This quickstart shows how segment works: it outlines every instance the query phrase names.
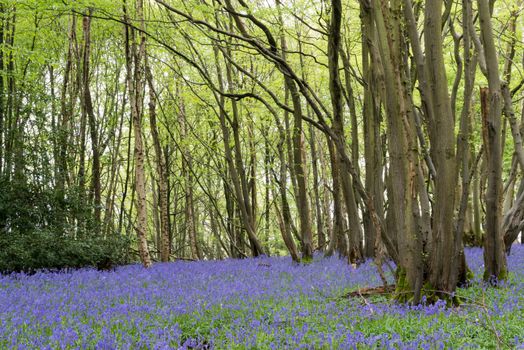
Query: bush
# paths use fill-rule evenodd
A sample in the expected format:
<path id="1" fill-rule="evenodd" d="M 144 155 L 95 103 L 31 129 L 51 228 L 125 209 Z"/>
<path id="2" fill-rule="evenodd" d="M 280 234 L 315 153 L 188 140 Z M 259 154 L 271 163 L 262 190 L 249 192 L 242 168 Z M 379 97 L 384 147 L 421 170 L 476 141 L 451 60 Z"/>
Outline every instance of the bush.
<path id="1" fill-rule="evenodd" d="M 52 233 L 41 232 L 28 235 L 0 235 L 0 272 L 4 273 L 15 272 L 33 272 L 39 269 L 47 269 L 51 270 L 67 268 L 78 268 L 92 266 L 101 269 L 109 269 L 116 265 L 127 263 L 126 254 L 129 244 L 128 240 L 121 236 L 116 236 L 108 238 L 85 238 L 81 240 L 58 236 Z"/>
<path id="2" fill-rule="evenodd" d="M 54 189 L 43 189 L 28 183 L 18 181 L 10 181 L 0 178 L 0 272 L 4 273 L 25 271 L 32 272 L 38 269 L 49 269 L 78 268 L 88 266 L 93 266 L 103 269 L 108 269 L 115 265 L 127 263 L 126 257 L 130 243 L 128 239 L 119 235 L 110 235 L 106 237 L 102 237 L 93 224 L 92 209 L 85 201 L 78 191 L 73 188 L 66 193 L 60 193 Z"/>

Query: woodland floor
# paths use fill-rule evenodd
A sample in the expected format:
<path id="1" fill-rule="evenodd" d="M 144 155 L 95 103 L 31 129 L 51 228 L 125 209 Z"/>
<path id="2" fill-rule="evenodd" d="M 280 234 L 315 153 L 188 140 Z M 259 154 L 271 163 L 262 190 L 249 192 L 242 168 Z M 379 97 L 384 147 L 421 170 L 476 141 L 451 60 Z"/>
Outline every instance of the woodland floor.
<path id="1" fill-rule="evenodd" d="M 87 269 L 71 272 L 0 276 L 0 349 L 286 349 L 363 349 L 520 348 L 524 348 L 524 246 L 516 246 L 508 260 L 511 273 L 509 281 L 498 289 L 487 288 L 479 280 L 482 273 L 482 251 L 476 248 L 467 250 L 468 263 L 477 276 L 471 287 L 457 292 L 463 301 L 459 308 L 448 308 L 443 304 L 412 307 L 396 304 L 381 295 L 347 298 L 348 293 L 358 288 L 381 285 L 374 265 L 369 262 L 355 269 L 336 258 L 322 259 L 319 255 L 312 264 L 295 266 L 288 257 L 156 264 L 148 271 L 137 265 L 120 267 L 110 273 Z"/>

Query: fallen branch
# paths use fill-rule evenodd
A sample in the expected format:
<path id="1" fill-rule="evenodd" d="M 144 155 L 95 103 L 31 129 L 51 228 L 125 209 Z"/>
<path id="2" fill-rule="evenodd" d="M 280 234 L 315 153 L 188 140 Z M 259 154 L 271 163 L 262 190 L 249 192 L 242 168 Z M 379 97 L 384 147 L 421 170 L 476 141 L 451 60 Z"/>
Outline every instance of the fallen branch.
<path id="1" fill-rule="evenodd" d="M 363 297 L 367 296 L 378 295 L 390 294 L 394 292 L 396 287 L 395 285 L 386 285 L 388 286 L 370 287 L 359 289 L 355 291 L 350 292 L 343 296 L 346 298 Z"/>

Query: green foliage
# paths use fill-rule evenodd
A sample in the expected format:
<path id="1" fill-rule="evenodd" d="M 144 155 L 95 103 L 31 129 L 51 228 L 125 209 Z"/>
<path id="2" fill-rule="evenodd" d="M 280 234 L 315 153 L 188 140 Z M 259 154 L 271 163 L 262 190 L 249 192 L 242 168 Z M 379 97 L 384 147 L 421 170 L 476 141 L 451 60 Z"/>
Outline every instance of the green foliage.
<path id="1" fill-rule="evenodd" d="M 128 245 L 128 241 L 118 236 L 108 238 L 96 237 L 85 238 L 81 240 L 64 237 L 50 232 L 36 232 L 31 234 L 8 235 L 4 234 L 0 236 L 0 271 L 3 273 L 24 271 L 31 272 L 41 269 L 79 268 L 87 266 L 95 266 L 101 269 L 107 269 L 116 264 L 126 263 L 126 253 Z"/>
<path id="2" fill-rule="evenodd" d="M 122 264 L 126 262 L 126 254 L 130 242 L 121 236 L 112 235 L 108 237 L 104 237 L 93 231 L 93 227 L 90 207 L 85 205 L 83 198 L 73 191 L 63 194 L 55 189 L 46 189 L 18 180 L 9 181 L 2 177 L 0 184 L 0 272 L 26 271 L 30 272 L 40 269 L 78 268 L 86 266 L 96 266 L 100 268 L 109 268 L 115 264 Z"/>
<path id="3" fill-rule="evenodd" d="M 301 343 L 308 344 L 313 348 L 328 349 L 319 345 L 320 341 L 319 334 L 328 334 L 339 328 L 349 334 L 359 333 L 365 337 L 381 336 L 388 333 L 391 338 L 399 339 L 405 342 L 415 341 L 420 334 L 427 334 L 445 348 L 470 348 L 474 345 L 484 349 L 506 346 L 516 334 L 522 333 L 522 326 L 516 313 L 508 314 L 493 314 L 493 300 L 479 284 L 469 289 L 460 289 L 456 292 L 467 302 L 469 311 L 466 315 L 460 308 L 446 307 L 444 302 L 437 306 L 402 306 L 382 296 L 373 296 L 366 300 L 357 298 L 337 299 L 333 302 L 304 297 L 294 301 L 301 308 L 303 316 L 275 321 L 272 314 L 285 314 L 284 310 L 292 308 L 290 300 L 285 301 L 270 299 L 255 305 L 250 304 L 244 305 L 239 301 L 238 306 L 235 310 L 218 308 L 213 308 L 201 314 L 176 316 L 170 323 L 177 323 L 183 334 L 183 339 L 193 338 L 206 339 L 213 337 L 218 345 L 234 349 L 269 349 L 281 340 L 296 334 L 296 329 L 305 329 Z M 279 329 L 280 334 L 261 331 L 256 334 L 257 344 L 251 345 L 231 342 L 230 334 L 234 334 L 238 324 L 247 324 L 250 317 Z M 360 345 L 362 349 L 377 349 L 386 348 L 381 339 L 373 346 Z M 214 334 L 209 330 L 220 323 L 220 332 Z M 325 309 L 341 310 L 335 316 L 328 314 Z M 331 348 L 339 348 L 340 344 L 334 342 Z M 496 331 L 501 340 L 497 340 Z M 441 338 L 440 334 L 448 335 Z"/>

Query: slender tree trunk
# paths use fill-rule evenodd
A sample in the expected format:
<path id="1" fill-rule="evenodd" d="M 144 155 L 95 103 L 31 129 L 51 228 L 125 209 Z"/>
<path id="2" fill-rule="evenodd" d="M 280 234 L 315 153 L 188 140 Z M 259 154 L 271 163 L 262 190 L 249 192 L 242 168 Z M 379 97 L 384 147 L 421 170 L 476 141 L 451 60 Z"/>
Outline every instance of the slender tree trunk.
<path id="1" fill-rule="evenodd" d="M 329 168 L 325 158 L 326 157 L 324 152 L 319 152 L 319 162 L 320 168 L 319 185 L 322 189 L 321 196 L 322 216 L 323 224 L 323 235 L 319 237 L 319 246 L 323 246 L 325 251 L 328 247 L 327 245 L 328 241 L 333 234 L 333 220 L 331 215 L 332 211 L 330 207 L 330 195 L 328 189 L 327 179 L 328 179 L 327 171 Z"/>
<path id="2" fill-rule="evenodd" d="M 100 155 L 98 130 L 93 109 L 92 99 L 89 86 L 90 66 L 91 42 L 91 21 L 92 9 L 89 9 L 87 14 L 83 18 L 84 47 L 83 52 L 83 70 L 82 74 L 83 86 L 83 107 L 88 118 L 90 135 L 91 140 L 92 160 L 91 197 L 93 197 L 94 213 L 94 229 L 97 234 L 100 233 L 101 223 L 101 174 Z"/>
<path id="3" fill-rule="evenodd" d="M 165 160 L 160 139 L 157 123 L 156 108 L 156 99 L 157 99 L 153 83 L 153 76 L 149 64 L 146 67 L 146 78 L 148 83 L 149 93 L 149 114 L 150 130 L 152 135 L 155 154 L 155 160 L 159 191 L 158 196 L 160 211 L 160 260 L 163 262 L 168 262 L 170 255 L 169 220 L 169 209 L 167 184 L 168 180 L 167 166 Z"/>
<path id="4" fill-rule="evenodd" d="M 482 40 L 484 45 L 489 89 L 481 89 L 481 100 L 483 123 L 483 131 L 488 171 L 486 198 L 486 232 L 484 244 L 484 259 L 485 265 L 484 280 L 494 282 L 492 278 L 503 281 L 507 276 L 506 257 L 504 251 L 503 234 L 501 230 L 502 226 L 502 162 L 501 139 L 501 125 L 502 103 L 501 85 L 498 67 L 498 59 L 494 43 L 489 4 L 489 0 L 478 0 L 479 16 Z"/>
<path id="5" fill-rule="evenodd" d="M 380 133 L 380 125 L 381 121 L 380 112 L 380 99 L 377 89 L 376 78 L 376 70 L 378 65 L 373 56 L 376 56 L 376 45 L 375 38 L 376 34 L 372 14 L 372 9 L 361 2 L 360 9 L 362 21 L 362 63 L 365 83 L 364 90 L 363 112 L 364 132 L 365 178 L 366 189 L 370 195 L 374 203 L 374 208 L 382 221 L 384 218 L 384 194 L 382 148 Z M 375 244 L 379 234 L 374 227 L 369 211 L 367 209 L 363 211 L 365 243 L 365 257 L 375 257 Z"/>
<path id="6" fill-rule="evenodd" d="M 257 161 L 254 134 L 254 127 L 249 122 L 248 127 L 248 142 L 250 163 L 248 169 L 249 169 L 248 184 L 248 191 L 251 202 L 250 204 L 251 210 L 251 218 L 253 227 L 258 227 L 257 218 L 257 211 L 258 207 L 257 196 Z M 269 255 L 268 251 L 265 252 Z"/>
<path id="7" fill-rule="evenodd" d="M 232 111 L 232 119 L 229 119 L 233 135 L 234 142 L 233 147 L 234 163 L 239 177 L 242 196 L 243 206 L 245 207 L 248 221 L 247 226 L 251 227 L 254 237 L 256 230 L 256 207 L 253 206 L 253 200 L 249 188 L 249 182 L 241 146 L 240 127 L 240 112 L 238 103 L 234 100 L 231 101 Z M 236 86 L 238 85 L 236 80 L 233 76 L 233 69 L 230 63 L 226 59 L 226 79 L 228 86 L 228 92 L 233 93 Z M 258 249 L 257 245 L 253 240 L 250 234 L 249 239 L 253 256 L 257 256 L 263 253 Z M 229 56 L 232 56 L 229 51 Z"/>
<path id="8" fill-rule="evenodd" d="M 184 221 L 185 221 L 186 235 L 189 239 L 191 255 L 192 259 L 197 259 L 201 260 L 203 258 L 197 237 L 195 219 L 193 188 L 194 187 L 192 170 L 193 166 L 193 160 L 192 155 L 187 145 L 188 144 L 188 127 L 186 117 L 185 106 L 183 100 L 180 103 L 179 121 L 181 138 L 184 145 L 186 145 L 181 151 L 182 155 L 182 174 L 185 180 L 184 186 L 185 192 Z"/>
<path id="9" fill-rule="evenodd" d="M 480 182 L 479 178 L 480 174 L 480 169 L 475 172 L 473 183 L 472 203 L 473 209 L 473 225 L 474 243 L 480 245 L 482 241 L 482 230 L 481 225 L 482 225 L 480 198 Z"/>
<path id="10" fill-rule="evenodd" d="M 513 243 L 517 240 L 520 233 L 521 237 L 521 243 L 524 243 L 523 235 L 524 223 L 524 198 L 522 194 L 524 190 L 524 179 L 521 178 L 519 188 L 517 192 L 516 198 L 510 210 L 505 212 L 503 220 L 503 227 L 505 250 L 509 254 Z M 523 99 L 521 110 L 521 125 L 520 130 L 522 135 L 522 128 L 524 124 L 524 101 Z M 503 92 L 503 94 L 507 92 Z M 524 56 L 523 61 L 524 63 Z"/>
<path id="11" fill-rule="evenodd" d="M 5 147 L 4 142 L 4 133 L 6 116 L 5 109 L 5 84 L 4 75 L 0 73 L 0 176 L 4 175 L 3 174 L 4 166 L 4 151 Z M 0 47 L 4 47 L 4 38 L 5 34 L 4 27 L 4 20 L 0 20 Z M 4 53 L 3 50 L 0 54 L 0 72 L 4 72 L 5 68 L 4 63 Z M 6 11 L 6 9 L 3 4 L 0 4 L 0 18 L 4 18 Z"/>
<path id="12" fill-rule="evenodd" d="M 317 160 L 318 156 L 317 153 L 315 132 L 314 128 L 311 124 L 309 129 L 310 133 L 310 150 L 312 167 L 313 177 L 313 191 L 314 199 L 318 241 L 322 241 L 322 245 L 319 244 L 319 249 L 323 249 L 324 241 L 322 222 L 322 215 L 318 187 L 318 171 Z M 282 27 L 281 42 L 283 59 L 286 59 L 286 55 L 285 51 L 287 47 L 285 37 L 283 31 L 283 21 L 281 12 L 279 10 L 279 19 Z M 303 55 L 300 55 L 300 65 L 302 77 L 305 82 L 306 79 L 306 69 Z M 302 54 L 302 41 L 299 32 L 298 35 L 298 49 Z M 309 115 L 310 111 L 308 106 L 306 106 L 306 114 Z M 276 4 L 280 7 L 280 2 Z M 295 180 L 296 184 L 296 177 L 291 180 Z M 287 86 L 285 91 L 288 91 Z M 305 158 L 305 151 L 304 156 Z"/>
<path id="13" fill-rule="evenodd" d="M 270 199 L 271 191 L 270 185 L 271 183 L 271 176 L 270 172 L 272 167 L 272 160 L 270 146 L 268 136 L 266 132 L 263 132 L 264 140 L 264 178 L 265 182 L 264 193 L 264 231 L 265 231 L 264 244 L 268 250 L 268 254 L 270 254 L 269 249 L 270 229 L 271 223 L 270 221 L 271 213 L 270 209 L 271 205 L 271 197 Z"/>
<path id="14" fill-rule="evenodd" d="M 14 144 L 15 128 L 16 124 L 15 115 L 15 98 L 16 92 L 14 58 L 13 56 L 14 48 L 14 41 L 16 30 L 16 7 L 11 7 L 6 12 L 5 45 L 12 49 L 6 56 L 7 62 L 4 62 L 7 81 L 6 102 L 5 111 L 6 109 L 4 125 L 5 132 L 4 141 L 4 174 L 8 180 L 12 178 Z"/>
<path id="15" fill-rule="evenodd" d="M 341 46 L 341 35 L 342 5 L 340 0 L 332 0 L 332 6 L 329 38 L 328 41 L 328 48 L 329 70 L 330 76 L 329 81 L 331 101 L 333 112 L 333 129 L 340 139 L 344 140 L 342 88 L 339 71 L 339 53 Z M 350 183 L 351 176 L 348 175 L 339 155 L 336 155 L 334 164 L 338 171 L 332 171 L 334 179 L 341 182 L 343 192 L 350 226 L 349 233 L 349 244 L 341 253 L 347 256 L 352 263 L 361 258 L 355 246 L 355 242 L 353 238 L 355 234 L 354 230 L 360 231 L 360 228 L 354 195 Z"/>
<path id="16" fill-rule="evenodd" d="M 249 202 L 243 187 L 242 188 L 239 172 L 240 169 L 237 169 L 239 154 L 236 159 L 231 149 L 231 138 L 230 131 L 226 123 L 226 118 L 230 118 L 226 116 L 225 101 L 223 94 L 219 96 L 215 96 L 220 108 L 219 115 L 220 124 L 223 136 L 224 152 L 232 185 L 243 223 L 251 243 L 254 255 L 263 254 L 264 251 L 256 235 L 255 229 L 252 225 L 252 221 L 250 217 Z M 218 58 L 218 50 L 215 46 L 214 51 L 215 61 L 217 69 L 217 74 L 221 91 L 224 91 L 224 85 L 223 77 Z"/>
<path id="17" fill-rule="evenodd" d="M 317 142 L 314 128 L 310 125 L 310 147 L 312 168 L 313 178 L 313 187 L 315 208 L 315 212 L 317 231 L 317 246 L 319 250 L 325 250 L 325 237 L 323 216 L 321 202 L 319 187 L 320 185 L 319 179 L 318 162 L 318 152 L 323 152 L 317 149 Z"/>
<path id="18" fill-rule="evenodd" d="M 152 263 L 149 251 L 147 239 L 147 203 L 144 153 L 142 136 L 142 132 L 144 80 L 145 34 L 142 33 L 135 39 L 135 31 L 126 24 L 125 29 L 125 34 L 127 79 L 130 101 L 134 135 L 135 188 L 137 196 L 136 200 L 137 210 L 137 223 L 136 228 L 138 239 L 138 248 L 141 260 L 144 267 L 150 267 Z M 136 16 L 140 22 L 140 28 L 144 31 L 143 8 L 143 0 L 137 0 L 136 5 Z M 125 21 L 128 21 L 126 5 L 124 4 Z M 138 42 L 134 41 L 138 38 Z"/>
<path id="19" fill-rule="evenodd" d="M 134 168 L 133 160 L 134 160 L 131 156 L 131 149 L 132 139 L 131 130 L 133 126 L 132 115 L 129 119 L 129 123 L 128 127 L 129 131 L 127 139 L 126 161 L 125 178 L 124 183 L 122 186 L 122 197 L 120 203 L 119 210 L 119 214 L 117 228 L 117 233 L 122 235 L 122 230 L 125 213 L 125 207 L 131 175 L 131 168 Z M 126 100 L 123 99 L 122 103 L 125 104 Z M 124 118 L 124 116 L 121 117 Z"/>
<path id="20" fill-rule="evenodd" d="M 325 254 L 328 256 L 333 254 L 336 249 L 340 255 L 348 256 L 348 240 L 346 236 L 346 224 L 343 213 L 342 193 L 340 181 L 340 172 L 339 161 L 333 143 L 330 139 L 327 139 L 328 148 L 330 157 L 331 165 L 332 182 L 333 210 L 334 216 L 333 220 L 334 222 L 330 237 L 329 244 Z"/>
<path id="21" fill-rule="evenodd" d="M 310 221 L 309 204 L 307 192 L 307 182 L 305 168 L 305 154 L 302 125 L 303 121 L 303 116 L 299 90 L 294 80 L 290 77 L 281 69 L 284 76 L 285 85 L 289 90 L 293 108 L 293 151 L 293 169 L 294 167 L 297 183 L 297 208 L 299 216 L 300 228 L 300 232 L 302 240 L 302 258 L 306 261 L 311 260 L 313 251 L 311 225 Z M 233 7 L 230 0 L 225 0 L 226 8 L 232 15 L 238 29 L 245 36 L 249 36 L 246 28 L 242 20 Z M 272 52 L 285 62 L 285 56 L 281 56 L 285 51 L 279 52 L 276 41 L 268 29 L 264 31 L 270 43 Z M 261 22 L 257 22 L 257 26 L 264 26 Z"/>
<path id="22" fill-rule="evenodd" d="M 465 266 L 459 269 L 458 283 L 465 283 L 467 278 L 466 274 L 465 259 L 463 249 L 463 245 L 470 193 L 470 184 L 472 177 L 470 169 L 470 156 L 471 152 L 470 139 L 471 118 L 470 118 L 477 60 L 471 54 L 473 48 L 471 38 L 469 25 L 471 25 L 470 19 L 472 12 L 471 0 L 465 0 L 463 3 L 463 38 L 464 56 L 463 60 L 464 64 L 464 88 L 463 105 L 460 118 L 460 127 L 459 134 L 457 138 L 457 166 L 460 170 L 461 184 L 461 192 L 457 217 L 456 231 L 455 250 L 459 252 L 461 259 L 460 264 Z"/>
<path id="23" fill-rule="evenodd" d="M 355 191 L 352 183 L 352 179 L 347 168 L 341 160 L 341 164 L 343 168 L 343 174 L 348 174 L 348 176 L 342 176 L 346 206 L 348 214 L 350 249 L 350 261 L 355 262 L 362 260 L 364 254 L 362 242 L 363 236 L 360 221 L 358 205 L 359 200 L 358 195 Z M 343 64 L 346 90 L 344 94 L 351 118 L 351 155 L 353 164 L 359 164 L 359 148 L 358 129 L 357 116 L 355 104 L 355 99 L 350 79 L 350 64 L 349 59 L 339 43 L 337 45 Z M 357 175 L 359 172 L 359 166 L 356 167 Z M 334 35 L 334 28 L 331 28 Z M 335 14 L 334 10 L 331 14 Z"/>
<path id="24" fill-rule="evenodd" d="M 57 162 L 58 171 L 57 182 L 57 188 L 62 198 L 63 198 L 68 175 L 68 170 L 67 161 L 69 145 L 68 139 L 71 117 L 74 96 L 71 92 L 76 90 L 76 88 L 71 88 L 70 85 L 75 83 L 73 79 L 73 71 L 72 73 L 74 47 L 76 40 L 76 15 L 72 13 L 71 20 L 71 25 L 68 48 L 61 92 L 60 120 L 58 134 L 58 138 L 59 150 Z"/>
<path id="25" fill-rule="evenodd" d="M 300 259 L 296 245 L 293 239 L 292 230 L 292 221 L 291 212 L 287 196 L 287 189 L 286 185 L 287 179 L 287 164 L 284 150 L 284 146 L 286 135 L 281 125 L 280 128 L 280 132 L 279 149 L 278 147 L 280 165 L 278 185 L 280 193 L 282 211 L 281 215 L 277 209 L 277 215 L 282 217 L 281 222 L 279 224 L 284 242 L 294 262 L 299 262 Z"/>

